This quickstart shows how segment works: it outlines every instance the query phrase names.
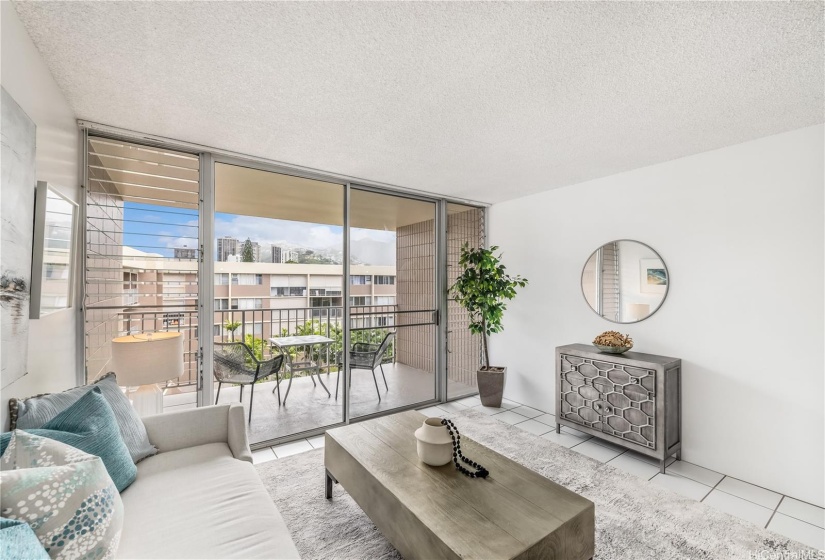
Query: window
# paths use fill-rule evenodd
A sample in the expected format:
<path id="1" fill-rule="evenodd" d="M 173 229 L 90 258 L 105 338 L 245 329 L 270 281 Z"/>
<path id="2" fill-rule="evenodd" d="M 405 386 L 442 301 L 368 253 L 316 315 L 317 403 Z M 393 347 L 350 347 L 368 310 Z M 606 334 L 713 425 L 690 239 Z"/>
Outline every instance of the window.
<path id="1" fill-rule="evenodd" d="M 376 316 L 377 326 L 382 327 L 392 326 L 392 317 L 381 316 L 377 317 Z"/>
<path id="2" fill-rule="evenodd" d="M 395 276 L 385 275 L 376 275 L 374 278 L 374 283 L 377 285 L 395 285 Z"/>
<path id="3" fill-rule="evenodd" d="M 184 313 L 165 313 L 163 316 L 164 327 L 168 328 L 171 327 L 180 327 L 184 322 Z"/>
<path id="4" fill-rule="evenodd" d="M 229 283 L 229 274 L 227 273 L 218 273 L 216 274 L 215 275 L 215 285 L 228 285 Z"/>
<path id="5" fill-rule="evenodd" d="M 376 296 L 374 299 L 374 305 L 395 305 L 395 296 Z"/>
<path id="6" fill-rule="evenodd" d="M 263 330 L 263 323 L 244 323 L 244 331 L 247 335 L 251 334 L 259 336 L 262 336 Z"/>
<path id="7" fill-rule="evenodd" d="M 251 309 L 262 309 L 262 298 L 232 298 L 232 309 L 248 310 Z"/>
<path id="8" fill-rule="evenodd" d="M 351 278 L 351 285 L 367 285 L 371 284 L 371 275 L 352 275 Z"/>
<path id="9" fill-rule="evenodd" d="M 213 336 L 216 337 L 220 337 L 222 334 L 222 325 L 218 324 L 214 324 L 216 325 L 213 325 Z"/>
<path id="10" fill-rule="evenodd" d="M 215 299 L 214 302 L 215 303 L 214 308 L 215 311 L 228 310 L 229 308 L 229 300 L 226 298 L 222 298 L 218 299 Z"/>
<path id="11" fill-rule="evenodd" d="M 44 272 L 46 279 L 68 279 L 69 275 L 69 270 L 67 264 L 44 263 L 45 272 Z"/>
<path id="12" fill-rule="evenodd" d="M 306 295 L 306 288 L 302 287 L 271 287 L 271 296 L 280 297 L 302 297 Z"/>
<path id="13" fill-rule="evenodd" d="M 371 304 L 371 296 L 354 296 L 350 298 L 350 305 L 355 306 L 367 306 Z"/>
<path id="14" fill-rule="evenodd" d="M 237 274 L 233 273 L 231 281 L 233 285 L 262 285 L 263 275 L 261 274 Z"/>

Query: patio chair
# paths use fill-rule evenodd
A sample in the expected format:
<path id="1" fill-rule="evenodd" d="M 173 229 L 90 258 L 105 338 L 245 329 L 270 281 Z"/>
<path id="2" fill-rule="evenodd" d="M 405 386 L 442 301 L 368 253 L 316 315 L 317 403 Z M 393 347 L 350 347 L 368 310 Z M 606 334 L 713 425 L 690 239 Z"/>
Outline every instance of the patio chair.
<path id="1" fill-rule="evenodd" d="M 380 403 L 381 398 L 374 369 L 379 368 L 387 390 L 388 392 L 388 387 L 382 364 L 382 359 L 394 338 L 395 332 L 390 332 L 385 336 L 383 340 L 379 345 L 360 342 L 353 344 L 350 354 L 350 370 L 359 369 L 363 369 L 370 370 L 372 373 L 378 398 Z M 343 368 L 343 354 L 339 352 L 338 359 L 338 375 L 336 381 L 336 400 L 338 396 L 338 389 L 341 372 Z"/>
<path id="2" fill-rule="evenodd" d="M 251 422 L 252 408 L 255 383 L 259 380 L 275 374 L 276 378 L 279 406 L 281 402 L 278 373 L 284 361 L 284 355 L 282 354 L 268 360 L 258 360 L 253 351 L 244 342 L 214 343 L 214 377 L 219 384 L 215 404 L 217 404 L 222 384 L 226 383 L 240 385 L 240 397 L 241 403 L 243 398 L 243 389 L 245 385 L 251 385 L 251 389 L 249 413 L 249 422 Z"/>

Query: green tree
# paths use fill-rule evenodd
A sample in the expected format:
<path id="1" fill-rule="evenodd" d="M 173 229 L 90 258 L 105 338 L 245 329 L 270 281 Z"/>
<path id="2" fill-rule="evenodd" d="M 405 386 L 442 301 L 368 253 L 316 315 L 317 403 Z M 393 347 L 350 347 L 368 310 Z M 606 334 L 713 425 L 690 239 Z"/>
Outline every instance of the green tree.
<path id="1" fill-rule="evenodd" d="M 235 330 L 241 326 L 241 323 L 230 319 L 227 319 L 224 325 L 225 329 L 230 332 L 231 340 L 233 342 L 236 340 L 234 334 Z"/>
<path id="2" fill-rule="evenodd" d="M 255 356 L 259 360 L 263 360 L 264 341 L 260 338 L 255 337 L 251 334 L 247 334 L 245 337 L 245 341 L 246 345 L 250 348 Z"/>
<path id="3" fill-rule="evenodd" d="M 461 273 L 450 289 L 457 302 L 468 311 L 470 319 L 469 329 L 472 333 L 481 335 L 484 361 L 483 365 L 486 370 L 490 365 L 488 343 L 488 336 L 503 330 L 502 319 L 506 306 L 506 301 L 511 300 L 516 296 L 516 288 L 527 286 L 528 281 L 520 276 L 511 276 L 506 273 L 506 267 L 500 262 L 501 256 L 494 253 L 500 248 L 495 246 L 488 248 L 471 248 L 466 243 L 462 248 L 459 260 Z"/>
<path id="4" fill-rule="evenodd" d="M 243 245 L 241 257 L 241 262 L 254 262 L 254 255 L 253 246 L 251 241 L 248 237 Z"/>

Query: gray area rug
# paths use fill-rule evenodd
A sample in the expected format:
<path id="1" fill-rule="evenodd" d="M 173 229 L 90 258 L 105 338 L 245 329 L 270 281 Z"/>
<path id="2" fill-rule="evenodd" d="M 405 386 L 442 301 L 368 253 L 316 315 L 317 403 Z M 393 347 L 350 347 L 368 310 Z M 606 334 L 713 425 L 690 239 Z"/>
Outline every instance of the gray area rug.
<path id="1" fill-rule="evenodd" d="M 682 496 L 632 475 L 477 412 L 469 410 L 451 415 L 463 434 L 594 502 L 596 510 L 596 559 L 625 559 L 726 559 L 771 558 L 818 558 L 817 553 L 801 544 Z M 398 553 L 340 485 L 335 485 L 333 501 L 324 499 L 323 449 L 257 465 L 258 472 L 285 520 L 303 559 L 362 559 L 401 558 Z"/>

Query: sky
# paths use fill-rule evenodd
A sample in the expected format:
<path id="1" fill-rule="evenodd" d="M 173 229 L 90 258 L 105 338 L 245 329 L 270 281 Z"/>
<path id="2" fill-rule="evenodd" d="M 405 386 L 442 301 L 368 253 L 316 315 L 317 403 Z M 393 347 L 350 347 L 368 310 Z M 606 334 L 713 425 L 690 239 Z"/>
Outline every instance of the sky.
<path id="1" fill-rule="evenodd" d="M 142 251 L 173 257 L 173 248 L 186 246 L 190 248 L 198 247 L 198 215 L 196 210 L 182 209 L 127 202 L 124 206 L 124 244 Z M 261 244 L 262 249 L 267 255 L 270 245 L 292 246 L 321 251 L 341 252 L 343 245 L 343 228 L 338 226 L 215 213 L 215 237 L 231 236 L 241 240 L 248 238 Z M 357 258 L 359 252 L 367 256 L 368 264 L 394 264 L 396 233 L 392 231 L 373 230 L 352 228 L 351 239 L 353 256 Z"/>

